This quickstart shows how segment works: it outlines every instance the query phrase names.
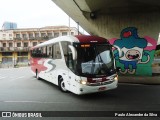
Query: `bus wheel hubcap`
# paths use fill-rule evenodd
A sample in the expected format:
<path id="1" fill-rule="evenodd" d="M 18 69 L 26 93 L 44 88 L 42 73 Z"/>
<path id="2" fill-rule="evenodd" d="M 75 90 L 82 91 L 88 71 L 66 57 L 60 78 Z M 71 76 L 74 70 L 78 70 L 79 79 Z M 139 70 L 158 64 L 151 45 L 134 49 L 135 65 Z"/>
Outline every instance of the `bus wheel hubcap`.
<path id="1" fill-rule="evenodd" d="M 61 82 L 61 87 L 63 91 L 66 91 L 64 81 Z"/>

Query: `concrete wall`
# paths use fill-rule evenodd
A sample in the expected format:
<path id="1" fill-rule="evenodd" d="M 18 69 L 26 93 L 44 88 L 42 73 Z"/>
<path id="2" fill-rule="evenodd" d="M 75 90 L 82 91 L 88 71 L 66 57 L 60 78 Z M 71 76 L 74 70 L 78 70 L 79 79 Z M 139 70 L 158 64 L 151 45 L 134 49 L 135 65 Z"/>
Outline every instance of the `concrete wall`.
<path id="1" fill-rule="evenodd" d="M 116 60 L 116 65 L 121 68 L 120 72 L 122 73 L 120 74 L 133 75 L 145 75 L 151 76 L 152 74 L 152 65 L 155 51 L 159 35 L 160 29 L 160 13 L 158 12 L 150 12 L 148 13 L 129 13 L 106 15 L 100 15 L 98 16 L 94 19 L 89 18 L 88 20 L 90 21 L 98 36 L 102 36 L 106 38 L 111 41 L 110 42 L 111 44 L 119 46 L 123 52 L 123 56 L 119 58 L 117 51 L 115 50 L 114 52 Z"/>
<path id="2" fill-rule="evenodd" d="M 97 35 L 102 36 L 109 39 L 114 38 L 118 38 L 120 37 L 120 33 L 124 28 L 129 27 L 135 27 L 138 29 L 140 37 L 141 36 L 146 36 L 146 35 L 151 37 L 157 40 L 158 40 L 158 38 L 160 30 L 160 13 L 158 12 L 152 12 L 148 13 L 127 13 L 104 15 L 99 15 L 94 19 L 88 18 L 89 21 L 92 25 L 93 29 L 95 29 Z"/>

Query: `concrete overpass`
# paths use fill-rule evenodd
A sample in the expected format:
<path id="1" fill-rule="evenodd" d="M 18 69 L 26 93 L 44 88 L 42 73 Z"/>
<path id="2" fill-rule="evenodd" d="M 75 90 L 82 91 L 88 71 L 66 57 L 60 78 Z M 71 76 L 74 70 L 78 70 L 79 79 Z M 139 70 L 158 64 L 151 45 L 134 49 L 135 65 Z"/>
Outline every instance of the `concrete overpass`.
<path id="1" fill-rule="evenodd" d="M 156 0 L 51 0 L 55 3 L 62 9 L 77 22 L 79 22 L 82 27 L 88 32 L 92 34 L 101 36 L 105 37 L 109 39 L 111 38 L 118 37 L 121 30 L 127 26 L 138 26 L 139 31 L 142 31 L 141 35 L 148 35 L 156 39 L 158 38 L 158 34 L 160 31 L 160 1 Z"/>
<path id="2" fill-rule="evenodd" d="M 124 52 L 124 56 L 120 58 L 117 56 L 115 57 L 117 66 L 121 67 L 121 73 L 124 74 L 147 75 L 152 76 L 152 65 L 156 46 L 160 30 L 160 1 L 156 0 L 51 0 L 55 3 L 77 22 L 88 32 L 93 35 L 101 36 L 107 38 L 110 42 L 112 44 L 118 45 L 122 50 Z M 115 55 L 117 54 L 115 50 Z"/>

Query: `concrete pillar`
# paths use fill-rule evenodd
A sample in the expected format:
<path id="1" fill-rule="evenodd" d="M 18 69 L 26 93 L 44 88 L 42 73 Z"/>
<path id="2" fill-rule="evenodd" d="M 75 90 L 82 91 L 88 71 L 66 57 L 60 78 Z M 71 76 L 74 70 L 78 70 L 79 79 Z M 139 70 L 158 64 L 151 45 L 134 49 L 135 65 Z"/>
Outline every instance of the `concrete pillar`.
<path id="1" fill-rule="evenodd" d="M 16 66 L 17 65 L 17 61 L 18 57 L 17 52 L 13 52 L 13 57 L 12 55 L 13 61 L 13 65 Z"/>

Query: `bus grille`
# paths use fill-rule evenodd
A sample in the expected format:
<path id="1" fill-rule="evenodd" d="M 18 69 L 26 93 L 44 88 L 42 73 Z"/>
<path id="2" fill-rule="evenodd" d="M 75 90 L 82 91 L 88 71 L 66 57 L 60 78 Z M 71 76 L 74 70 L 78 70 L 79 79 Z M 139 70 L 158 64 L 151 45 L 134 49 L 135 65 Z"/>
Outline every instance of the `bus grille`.
<path id="1" fill-rule="evenodd" d="M 110 84 L 114 82 L 116 80 L 110 80 L 108 81 L 103 82 L 91 83 L 87 83 L 88 86 L 98 86 Z"/>

